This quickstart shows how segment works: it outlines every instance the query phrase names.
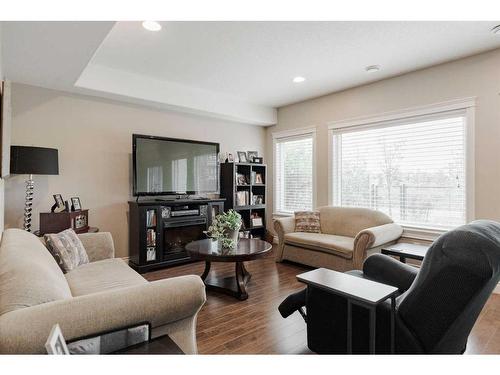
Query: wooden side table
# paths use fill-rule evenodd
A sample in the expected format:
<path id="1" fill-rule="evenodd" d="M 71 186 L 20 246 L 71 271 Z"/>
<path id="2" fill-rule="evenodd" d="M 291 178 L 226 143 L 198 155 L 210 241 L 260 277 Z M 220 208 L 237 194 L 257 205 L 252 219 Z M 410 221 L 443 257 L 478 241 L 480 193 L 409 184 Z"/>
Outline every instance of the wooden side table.
<path id="1" fill-rule="evenodd" d="M 352 355 L 352 304 L 356 304 L 369 310 L 369 350 L 371 354 L 375 354 L 376 332 L 376 309 L 378 305 L 389 298 L 391 299 L 390 347 L 391 353 L 395 352 L 395 299 L 398 289 L 395 287 L 339 272 L 322 268 L 297 275 L 297 279 L 306 284 L 326 291 L 330 293 L 342 296 L 347 299 L 347 353 Z"/>

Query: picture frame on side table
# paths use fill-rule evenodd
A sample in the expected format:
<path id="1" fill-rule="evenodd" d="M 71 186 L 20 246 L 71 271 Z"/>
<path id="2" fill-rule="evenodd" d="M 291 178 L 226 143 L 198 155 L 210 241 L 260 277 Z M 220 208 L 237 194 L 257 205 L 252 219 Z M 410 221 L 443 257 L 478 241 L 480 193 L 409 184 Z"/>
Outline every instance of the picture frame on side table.
<path id="1" fill-rule="evenodd" d="M 234 162 L 234 155 L 232 153 L 228 153 L 227 156 L 227 161 L 230 163 Z"/>
<path id="2" fill-rule="evenodd" d="M 239 163 L 246 163 L 248 162 L 247 153 L 244 151 L 237 151 L 238 159 Z"/>
<path id="3" fill-rule="evenodd" d="M 53 327 L 45 344 L 46 349 L 48 354 L 59 355 L 70 355 L 69 351 L 61 330 L 59 324 L 55 324 Z"/>
<path id="4" fill-rule="evenodd" d="M 66 209 L 65 201 L 64 200 L 61 194 L 54 194 L 53 196 L 55 203 L 51 208 L 51 212 L 56 212 L 56 213 L 65 211 Z"/>
<path id="5" fill-rule="evenodd" d="M 71 200 L 72 211 L 80 211 L 81 209 L 81 203 L 79 197 L 72 197 Z"/>

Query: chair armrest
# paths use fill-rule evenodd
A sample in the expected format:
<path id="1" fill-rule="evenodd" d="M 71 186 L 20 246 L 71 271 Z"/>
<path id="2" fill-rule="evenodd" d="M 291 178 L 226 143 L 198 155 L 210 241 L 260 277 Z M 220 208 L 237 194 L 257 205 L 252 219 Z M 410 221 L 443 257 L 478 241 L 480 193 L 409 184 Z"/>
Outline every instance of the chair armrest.
<path id="1" fill-rule="evenodd" d="M 84 233 L 78 235 L 88 255 L 90 262 L 93 262 L 105 259 L 114 258 L 115 254 L 114 244 L 113 239 L 111 233 L 107 232 L 99 232 L 97 233 Z"/>
<path id="2" fill-rule="evenodd" d="M 295 219 L 292 215 L 292 217 L 287 217 L 276 219 L 274 221 L 274 228 L 278 236 L 278 247 L 276 253 L 276 261 L 280 262 L 283 258 L 284 242 L 284 237 L 286 233 L 291 233 L 295 231 Z"/>
<path id="3" fill-rule="evenodd" d="M 363 273 L 370 279 L 396 287 L 402 292 L 408 290 L 418 273 L 417 268 L 411 266 L 398 261 L 395 259 L 389 256 L 381 254 L 374 254 L 366 259 L 363 265 Z"/>
<path id="4" fill-rule="evenodd" d="M 86 295 L 68 299 L 50 302 L 9 312 L 0 317 L 0 353 L 44 353 L 44 346 L 53 325 L 58 323 L 66 340 L 70 340 L 91 335 L 95 335 L 101 332 L 114 330 L 142 322 L 150 322 L 153 328 L 184 319 L 196 315 L 206 300 L 205 287 L 199 276 L 190 275 L 156 281 L 145 284 Z"/>

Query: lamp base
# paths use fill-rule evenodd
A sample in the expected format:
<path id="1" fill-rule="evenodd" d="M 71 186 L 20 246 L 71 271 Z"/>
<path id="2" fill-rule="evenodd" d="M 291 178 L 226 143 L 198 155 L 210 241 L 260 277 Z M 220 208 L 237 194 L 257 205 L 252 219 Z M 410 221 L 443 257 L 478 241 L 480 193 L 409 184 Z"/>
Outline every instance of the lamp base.
<path id="1" fill-rule="evenodd" d="M 26 182 L 26 194 L 25 198 L 24 219 L 24 230 L 31 232 L 32 209 L 34 190 L 34 184 L 33 175 L 31 174 L 30 173 L 29 178 Z"/>

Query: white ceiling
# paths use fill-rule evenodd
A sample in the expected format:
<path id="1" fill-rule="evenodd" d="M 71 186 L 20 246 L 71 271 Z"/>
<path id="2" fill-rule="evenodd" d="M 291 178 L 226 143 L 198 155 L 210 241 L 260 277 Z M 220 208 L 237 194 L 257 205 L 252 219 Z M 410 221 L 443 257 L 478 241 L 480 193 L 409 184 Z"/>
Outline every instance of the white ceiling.
<path id="1" fill-rule="evenodd" d="M 276 121 L 276 107 L 356 86 L 500 47 L 500 36 L 492 34 L 489 30 L 499 22 L 161 22 L 163 29 L 157 33 L 144 30 L 139 22 L 69 22 L 8 22 L 4 27 L 4 64 L 7 77 L 15 81 L 60 89 L 83 92 L 163 107 L 183 110 L 260 125 L 269 125 Z M 370 74 L 364 72 L 367 65 L 380 65 L 381 71 Z M 292 78 L 299 75 L 307 78 L 303 84 L 292 84 Z"/>

